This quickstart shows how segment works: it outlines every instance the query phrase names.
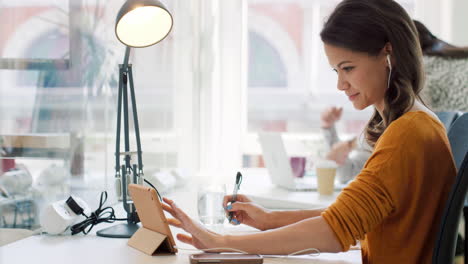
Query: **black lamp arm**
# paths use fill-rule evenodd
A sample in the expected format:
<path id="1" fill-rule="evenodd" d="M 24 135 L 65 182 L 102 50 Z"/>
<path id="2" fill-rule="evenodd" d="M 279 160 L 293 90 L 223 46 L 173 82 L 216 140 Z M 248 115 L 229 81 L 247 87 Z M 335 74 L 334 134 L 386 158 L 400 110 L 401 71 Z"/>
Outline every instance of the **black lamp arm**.
<path id="1" fill-rule="evenodd" d="M 129 70 L 128 75 L 130 83 L 130 88 L 132 104 L 132 108 L 134 123 L 135 132 L 137 148 L 138 166 L 138 175 L 143 174 L 142 152 L 141 147 L 140 134 L 137 110 L 134 88 L 133 84 L 134 84 L 133 80 L 133 76 L 132 71 L 130 66 Z"/>
<path id="2" fill-rule="evenodd" d="M 143 171 L 142 154 L 138 118 L 132 70 L 132 65 L 128 63 L 130 54 L 130 47 L 126 47 L 124 62 L 119 68 L 119 84 L 118 101 L 117 124 L 116 135 L 115 170 L 116 178 L 121 179 L 117 183 L 121 185 L 123 205 L 129 219 L 134 219 L 135 211 L 134 205 L 128 203 L 127 196 L 127 186 L 132 180 L 136 183 L 142 183 Z M 135 133 L 136 138 L 138 162 L 138 170 L 137 166 L 130 163 L 131 156 L 129 134 L 129 121 L 128 96 L 130 95 L 131 100 Z M 124 132 L 125 148 L 123 153 L 120 152 L 120 139 L 122 116 L 122 110 L 124 122 L 123 127 Z M 123 165 L 121 165 L 121 155 L 125 156 Z M 127 88 L 129 88 L 130 94 L 128 94 Z"/>

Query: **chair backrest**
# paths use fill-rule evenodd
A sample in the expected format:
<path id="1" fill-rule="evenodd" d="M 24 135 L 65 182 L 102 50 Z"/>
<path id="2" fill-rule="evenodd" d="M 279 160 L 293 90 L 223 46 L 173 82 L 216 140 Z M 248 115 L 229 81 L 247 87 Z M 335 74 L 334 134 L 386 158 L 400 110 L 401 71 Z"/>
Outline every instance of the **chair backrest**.
<path id="1" fill-rule="evenodd" d="M 440 112 L 435 112 L 441 122 L 442 122 L 446 129 L 448 131 L 450 127 L 453 123 L 461 114 L 461 112 L 455 111 L 438 111 Z"/>
<path id="2" fill-rule="evenodd" d="M 466 194 L 468 190 L 468 113 L 465 113 L 455 120 L 448 132 L 448 136 L 452 150 L 453 155 L 456 166 L 458 172 L 444 209 L 439 231 L 436 238 L 432 261 L 434 264 L 449 263 L 453 263 L 455 252 L 459 220 L 461 216 L 463 207 L 465 203 Z"/>
<path id="3" fill-rule="evenodd" d="M 465 155 L 468 149 L 468 113 L 464 113 L 456 119 L 450 127 L 448 131 L 448 136 L 456 166 L 457 170 L 459 169 Z"/>
<path id="4" fill-rule="evenodd" d="M 439 231 L 436 237 L 435 245 L 432 258 L 432 264 L 439 264 L 454 263 L 454 260 L 458 230 L 459 222 L 464 204 L 464 202 L 468 188 L 468 153 L 467 153 L 460 167 L 454 184 L 451 190 L 443 212 L 442 218 Z"/>

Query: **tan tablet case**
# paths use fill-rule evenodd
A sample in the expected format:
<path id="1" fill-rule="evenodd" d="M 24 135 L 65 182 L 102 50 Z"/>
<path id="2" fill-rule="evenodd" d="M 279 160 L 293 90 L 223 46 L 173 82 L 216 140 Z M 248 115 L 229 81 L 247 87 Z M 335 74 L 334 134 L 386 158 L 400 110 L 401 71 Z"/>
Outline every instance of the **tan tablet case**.
<path id="1" fill-rule="evenodd" d="M 133 184 L 129 184 L 129 192 L 135 205 L 139 217 L 142 225 L 128 241 L 128 245 L 149 255 L 175 254 L 177 251 L 173 237 L 162 208 L 162 205 L 154 189 L 145 186 Z"/>

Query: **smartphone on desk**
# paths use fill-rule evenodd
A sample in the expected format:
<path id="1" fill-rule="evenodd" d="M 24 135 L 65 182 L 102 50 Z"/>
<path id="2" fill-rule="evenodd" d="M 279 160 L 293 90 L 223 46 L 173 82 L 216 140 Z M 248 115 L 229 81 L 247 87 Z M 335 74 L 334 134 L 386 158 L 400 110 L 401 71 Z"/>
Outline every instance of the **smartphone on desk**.
<path id="1" fill-rule="evenodd" d="M 200 264 L 217 263 L 236 264 L 234 263 L 251 264 L 259 264 L 263 263 L 263 259 L 260 255 L 250 254 L 230 254 L 208 253 L 203 253 L 199 254 L 194 254 L 190 255 L 190 264 Z"/>

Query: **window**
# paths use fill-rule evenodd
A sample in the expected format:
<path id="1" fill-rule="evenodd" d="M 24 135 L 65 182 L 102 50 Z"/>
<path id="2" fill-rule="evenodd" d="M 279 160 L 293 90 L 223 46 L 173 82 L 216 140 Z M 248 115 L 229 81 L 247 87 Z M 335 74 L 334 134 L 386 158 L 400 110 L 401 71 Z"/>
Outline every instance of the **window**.
<path id="1" fill-rule="evenodd" d="M 15 159 L 17 165 L 22 163 L 32 176 L 32 188 L 38 188 L 39 183 L 43 183 L 40 194 L 46 196 L 46 201 L 58 200 L 69 194 L 70 188 L 81 189 L 109 190 L 113 194 L 114 161 L 118 81 L 118 65 L 123 63 L 125 47 L 115 37 L 114 28 L 115 18 L 124 1 L 85 0 L 81 1 L 26 0 L 22 1 L 3 1 L 0 10 L 2 14 L 0 26 L 0 142 L 6 135 L 17 136 L 25 134 L 44 137 L 54 140 L 57 135 L 63 136 L 69 144 L 65 146 L 67 152 L 57 156 L 50 149 L 27 152 L 23 147 L 22 152 L 1 152 L 0 161 L 4 158 Z M 192 109 L 192 35 L 183 33 L 192 28 L 190 20 L 192 9 L 182 1 L 162 1 L 171 12 L 178 13 L 170 36 L 156 45 L 142 49 L 131 49 L 130 61 L 133 65 L 136 98 L 141 136 L 145 174 L 151 174 L 161 168 L 195 168 L 194 155 L 193 111 L 186 111 Z M 131 150 L 136 150 L 132 124 L 130 130 Z M 53 175 L 53 166 L 60 169 L 60 173 Z M 121 148 L 123 152 L 123 129 Z"/>

